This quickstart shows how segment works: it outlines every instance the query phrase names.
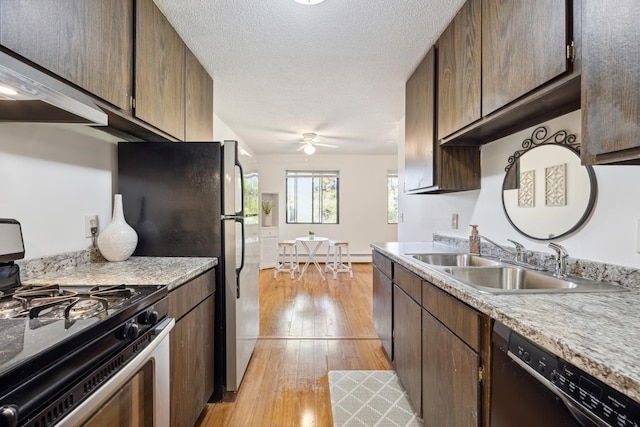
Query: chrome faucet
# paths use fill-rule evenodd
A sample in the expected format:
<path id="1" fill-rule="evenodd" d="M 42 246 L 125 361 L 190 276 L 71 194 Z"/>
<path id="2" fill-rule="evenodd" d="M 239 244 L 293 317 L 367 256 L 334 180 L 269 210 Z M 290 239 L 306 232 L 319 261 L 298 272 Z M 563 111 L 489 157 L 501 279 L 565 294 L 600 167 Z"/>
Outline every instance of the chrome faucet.
<path id="1" fill-rule="evenodd" d="M 527 259 L 526 248 L 520 243 L 510 239 L 506 239 L 510 242 L 515 246 L 515 261 L 523 263 L 527 263 Z"/>
<path id="2" fill-rule="evenodd" d="M 566 277 L 567 273 L 566 268 L 567 270 L 566 260 L 568 256 L 567 250 L 562 246 L 556 243 L 550 242 L 548 246 L 556 251 L 556 264 L 554 276 L 559 277 Z"/>
<path id="3" fill-rule="evenodd" d="M 482 235 L 479 235 L 479 237 L 499 250 L 506 253 L 515 258 L 517 257 L 517 253 L 516 251 L 512 251 L 500 245 L 488 238 Z"/>

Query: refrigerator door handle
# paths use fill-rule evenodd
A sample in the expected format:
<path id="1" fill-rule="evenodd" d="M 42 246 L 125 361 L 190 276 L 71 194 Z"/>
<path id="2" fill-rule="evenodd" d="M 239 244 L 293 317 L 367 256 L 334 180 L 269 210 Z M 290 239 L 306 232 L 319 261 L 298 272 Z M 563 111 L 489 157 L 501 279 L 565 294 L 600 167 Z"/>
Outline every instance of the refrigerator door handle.
<path id="1" fill-rule="evenodd" d="M 240 175 L 240 192 L 241 208 L 239 212 L 236 212 L 236 215 L 243 216 L 244 216 L 244 202 L 245 198 L 244 191 L 244 174 L 242 166 L 239 161 L 237 153 L 237 145 L 236 147 L 235 164 L 238 168 Z M 243 247 L 244 249 L 244 244 Z"/>
<path id="2" fill-rule="evenodd" d="M 245 222 L 243 217 L 237 217 L 234 221 L 241 223 L 241 239 L 242 243 L 241 248 L 241 261 L 240 266 L 236 268 L 236 298 L 239 299 L 240 297 L 240 273 L 244 267 L 245 263 Z"/>
<path id="3" fill-rule="evenodd" d="M 244 172 L 238 156 L 238 145 L 235 143 L 235 150 L 234 161 L 235 165 L 238 169 L 240 176 L 240 211 L 235 213 L 238 217 L 234 221 L 241 223 L 241 259 L 240 266 L 236 268 L 236 298 L 240 299 L 240 274 L 244 267 L 245 263 L 245 254 L 246 250 L 245 233 L 244 208 L 245 197 L 244 190 Z"/>

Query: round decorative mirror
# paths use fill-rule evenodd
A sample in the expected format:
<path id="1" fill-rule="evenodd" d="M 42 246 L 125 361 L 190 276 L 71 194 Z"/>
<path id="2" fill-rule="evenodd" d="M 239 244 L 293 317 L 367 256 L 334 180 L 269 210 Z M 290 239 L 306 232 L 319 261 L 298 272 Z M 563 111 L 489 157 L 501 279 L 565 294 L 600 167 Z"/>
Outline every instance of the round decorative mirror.
<path id="1" fill-rule="evenodd" d="M 549 136 L 547 127 L 539 127 L 522 144 L 523 149 L 517 151 L 509 158 L 503 185 L 502 198 L 504 210 L 508 220 L 518 232 L 530 238 L 538 240 L 552 240 L 576 231 L 589 217 L 594 207 L 597 194 L 597 185 L 594 171 L 591 166 L 582 166 L 580 160 L 580 144 L 576 142 L 576 136 L 563 130 Z"/>

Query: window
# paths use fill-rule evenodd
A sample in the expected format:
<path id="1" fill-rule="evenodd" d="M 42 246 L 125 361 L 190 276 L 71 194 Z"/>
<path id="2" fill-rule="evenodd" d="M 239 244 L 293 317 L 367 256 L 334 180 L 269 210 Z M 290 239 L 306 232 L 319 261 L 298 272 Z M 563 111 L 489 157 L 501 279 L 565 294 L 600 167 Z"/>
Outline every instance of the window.
<path id="1" fill-rule="evenodd" d="M 398 224 L 398 176 L 397 172 L 388 172 L 387 177 L 387 222 L 390 224 Z"/>
<path id="2" fill-rule="evenodd" d="M 286 189 L 287 223 L 332 224 L 338 224 L 339 176 L 339 171 L 286 171 Z"/>

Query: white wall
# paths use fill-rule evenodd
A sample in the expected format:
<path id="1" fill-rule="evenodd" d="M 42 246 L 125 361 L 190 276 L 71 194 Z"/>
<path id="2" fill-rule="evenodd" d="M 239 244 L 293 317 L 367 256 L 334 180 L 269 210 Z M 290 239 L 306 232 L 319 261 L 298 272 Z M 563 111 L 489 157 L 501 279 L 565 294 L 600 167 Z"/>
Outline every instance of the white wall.
<path id="1" fill-rule="evenodd" d="M 85 126 L 63 125 L 0 123 L 0 180 L 2 191 L 0 198 L 0 217 L 17 219 L 22 225 L 26 259 L 85 249 L 89 247 L 92 239 L 84 237 L 84 214 L 98 214 L 100 231 L 107 226 L 111 218 L 112 172 L 115 164 L 117 139 L 106 133 Z"/>
<path id="2" fill-rule="evenodd" d="M 508 244 L 507 238 L 522 242 L 528 249 L 552 253 L 546 243 L 524 237 L 508 223 L 502 207 L 501 190 L 507 158 L 520 148 L 523 140 L 530 136 L 536 126 L 483 146 L 481 151 L 482 171 L 481 190 L 442 195 L 401 195 L 399 199 L 400 212 L 404 214 L 404 222 L 399 225 L 398 235 L 400 241 L 431 240 L 433 232 L 467 238 L 470 229 L 467 224 L 479 224 L 479 232 L 500 243 Z M 572 257 L 640 268 L 640 255 L 637 251 L 638 239 L 637 222 L 640 218 L 640 192 L 635 188 L 640 179 L 640 166 L 594 166 L 598 184 L 598 196 L 593 214 L 582 228 L 570 235 L 555 241 L 565 246 Z M 551 132 L 566 129 L 580 137 L 580 110 L 545 123 Z M 452 230 L 450 226 L 452 213 L 459 213 L 459 230 Z M 401 142 L 399 159 L 400 183 L 403 178 L 403 146 Z"/>
<path id="3" fill-rule="evenodd" d="M 387 171 L 397 169 L 397 156 L 327 155 L 317 153 L 311 156 L 301 154 L 279 155 L 259 155 L 260 191 L 264 193 L 279 193 L 278 222 L 280 239 L 290 239 L 307 235 L 310 229 L 318 236 L 349 241 L 351 255 L 366 254 L 361 260 L 370 259 L 371 250 L 369 244 L 375 241 L 397 241 L 397 224 L 387 224 Z M 339 192 L 339 225 L 324 224 L 286 224 L 285 211 L 285 170 L 336 170 L 340 171 Z"/>

